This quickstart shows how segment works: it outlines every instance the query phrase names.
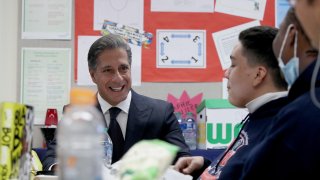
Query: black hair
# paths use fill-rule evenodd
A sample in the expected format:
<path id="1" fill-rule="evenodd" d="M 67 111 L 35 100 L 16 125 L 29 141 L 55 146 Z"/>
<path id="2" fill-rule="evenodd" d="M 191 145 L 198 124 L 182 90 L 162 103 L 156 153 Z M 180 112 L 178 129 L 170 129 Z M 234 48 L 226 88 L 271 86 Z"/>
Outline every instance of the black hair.
<path id="1" fill-rule="evenodd" d="M 124 48 L 122 49 L 126 50 L 129 64 L 131 65 L 132 59 L 132 52 L 130 47 L 128 44 L 121 36 L 113 34 L 110 34 L 103 36 L 94 42 L 91 46 L 88 53 L 88 65 L 89 69 L 95 69 L 97 66 L 97 59 L 100 54 L 105 50 L 109 49 Z"/>
<path id="2" fill-rule="evenodd" d="M 272 45 L 274 39 L 278 31 L 278 29 L 272 27 L 266 26 L 257 26 L 246 29 L 239 34 L 239 40 L 244 48 L 243 53 L 248 57 L 248 61 L 249 65 L 263 65 L 267 68 L 271 75 L 273 81 L 276 87 L 283 89 L 287 89 L 287 84 L 284 78 L 281 73 L 279 68 L 278 61 L 273 52 Z"/>
<path id="3" fill-rule="evenodd" d="M 304 39 L 305 38 L 309 44 L 311 44 L 311 42 L 307 35 L 306 34 L 297 17 L 296 16 L 295 11 L 293 7 L 292 7 L 288 9 L 287 13 L 283 22 L 286 28 L 291 24 L 295 24 L 293 25 L 297 28 L 298 32 L 300 32 Z"/>

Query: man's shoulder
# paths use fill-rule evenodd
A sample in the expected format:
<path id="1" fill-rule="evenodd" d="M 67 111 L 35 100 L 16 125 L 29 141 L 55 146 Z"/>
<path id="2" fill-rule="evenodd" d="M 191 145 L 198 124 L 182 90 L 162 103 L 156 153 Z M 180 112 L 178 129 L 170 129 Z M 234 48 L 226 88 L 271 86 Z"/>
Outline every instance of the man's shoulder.
<path id="1" fill-rule="evenodd" d="M 277 118 L 277 122 L 279 122 L 279 124 L 292 125 L 299 127 L 305 127 L 307 126 L 312 127 L 316 127 L 320 125 L 320 121 L 316 121 L 320 115 L 320 111 L 315 105 L 311 98 L 310 93 L 311 92 L 306 92 L 298 97 L 283 108 L 281 110 L 278 114 Z M 320 87 L 316 88 L 316 94 L 320 93 Z M 290 119 L 290 121 L 287 120 Z"/>
<path id="2" fill-rule="evenodd" d="M 133 91 L 132 100 L 144 102 L 142 103 L 146 103 L 160 105 L 165 105 L 169 104 L 169 102 L 159 99 L 150 97 L 143 95 L 137 93 Z"/>

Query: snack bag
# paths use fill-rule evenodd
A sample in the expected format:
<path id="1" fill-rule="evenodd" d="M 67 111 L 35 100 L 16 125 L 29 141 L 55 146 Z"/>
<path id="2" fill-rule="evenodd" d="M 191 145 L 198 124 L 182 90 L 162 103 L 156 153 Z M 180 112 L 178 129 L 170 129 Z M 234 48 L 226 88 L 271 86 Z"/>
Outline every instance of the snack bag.
<path id="1" fill-rule="evenodd" d="M 144 140 L 140 141 L 133 146 L 123 157 L 119 163 L 118 175 L 118 179 L 127 180 L 156 180 L 160 178 L 171 164 L 175 157 L 179 149 L 179 147 L 168 143 L 164 141 L 155 139 L 156 140 Z"/>

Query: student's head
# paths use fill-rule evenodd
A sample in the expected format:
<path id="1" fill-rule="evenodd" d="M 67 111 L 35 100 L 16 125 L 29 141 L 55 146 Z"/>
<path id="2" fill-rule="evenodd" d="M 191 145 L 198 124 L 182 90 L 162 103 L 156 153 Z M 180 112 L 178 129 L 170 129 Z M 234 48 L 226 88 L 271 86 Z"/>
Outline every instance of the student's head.
<path id="1" fill-rule="evenodd" d="M 230 57 L 231 59 L 231 66 L 226 71 L 224 77 L 228 79 L 228 84 L 227 86 L 229 94 L 229 101 L 234 105 L 238 107 L 245 107 L 246 104 L 252 100 L 264 94 L 271 92 L 283 91 L 286 90 L 287 84 L 281 75 L 277 60 L 274 55 L 272 49 L 272 43 L 277 32 L 275 28 L 264 26 L 256 26 L 242 31 L 239 36 L 239 41 L 235 47 L 234 47 Z"/>
<path id="2" fill-rule="evenodd" d="M 287 13 L 286 16 L 280 26 L 279 32 L 273 42 L 273 50 L 275 54 L 278 59 L 280 67 L 289 85 L 292 85 L 301 72 L 302 72 L 317 58 L 318 51 L 312 47 L 308 38 L 295 15 L 294 9 L 290 8 Z"/>
<path id="3" fill-rule="evenodd" d="M 131 77 L 131 69 L 132 53 L 130 47 L 124 39 L 117 35 L 110 34 L 100 38 L 93 43 L 90 48 L 88 55 L 88 65 L 90 74 L 93 82 L 97 85 L 98 91 L 102 98 L 112 105 L 115 106 L 120 102 L 126 99 L 129 91 L 130 91 L 132 82 Z"/>
<path id="4" fill-rule="evenodd" d="M 318 49 L 320 48 L 319 46 L 320 42 L 320 1 L 318 0 L 292 0 L 290 1 L 295 8 L 296 14 L 311 42 L 313 46 L 314 47 Z"/>

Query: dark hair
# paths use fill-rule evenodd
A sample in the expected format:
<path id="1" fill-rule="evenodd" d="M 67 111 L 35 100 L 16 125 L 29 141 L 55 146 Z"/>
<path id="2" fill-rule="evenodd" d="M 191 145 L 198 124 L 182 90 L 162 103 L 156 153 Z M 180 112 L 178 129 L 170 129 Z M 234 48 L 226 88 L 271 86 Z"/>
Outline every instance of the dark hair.
<path id="1" fill-rule="evenodd" d="M 272 45 L 274 39 L 278 31 L 276 28 L 265 26 L 256 26 L 247 29 L 241 32 L 239 36 L 239 40 L 244 48 L 243 52 L 248 58 L 248 63 L 251 65 L 263 65 L 267 68 L 271 75 L 273 81 L 278 88 L 287 89 L 287 84 L 281 73 L 279 68 L 278 61 L 273 52 Z"/>
<path id="2" fill-rule="evenodd" d="M 297 28 L 298 32 L 300 32 L 304 39 L 305 38 L 309 44 L 311 44 L 310 40 L 303 29 L 303 28 L 300 23 L 298 19 L 295 14 L 295 11 L 293 7 L 292 7 L 288 9 L 287 13 L 283 22 L 286 28 L 291 24 L 295 24 L 293 25 Z"/>
<path id="3" fill-rule="evenodd" d="M 95 69 L 97 66 L 97 59 L 100 54 L 105 50 L 107 50 L 119 48 L 122 48 L 127 51 L 128 61 L 131 66 L 132 58 L 132 54 L 130 46 L 128 44 L 121 36 L 113 34 L 109 34 L 102 37 L 97 40 L 92 44 L 88 53 L 88 65 L 89 69 Z"/>

